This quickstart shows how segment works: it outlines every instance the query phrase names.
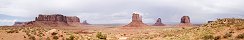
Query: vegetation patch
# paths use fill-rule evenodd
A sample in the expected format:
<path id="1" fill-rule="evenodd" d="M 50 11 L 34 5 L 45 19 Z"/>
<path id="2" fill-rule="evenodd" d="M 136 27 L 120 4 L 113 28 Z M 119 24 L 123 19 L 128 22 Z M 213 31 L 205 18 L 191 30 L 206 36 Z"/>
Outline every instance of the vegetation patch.
<path id="1" fill-rule="evenodd" d="M 96 36 L 97 38 L 102 39 L 106 39 L 108 37 L 105 35 L 101 33 L 103 32 L 98 32 Z"/>
<path id="2" fill-rule="evenodd" d="M 235 38 L 241 39 L 244 39 L 244 33 L 240 34 Z"/>

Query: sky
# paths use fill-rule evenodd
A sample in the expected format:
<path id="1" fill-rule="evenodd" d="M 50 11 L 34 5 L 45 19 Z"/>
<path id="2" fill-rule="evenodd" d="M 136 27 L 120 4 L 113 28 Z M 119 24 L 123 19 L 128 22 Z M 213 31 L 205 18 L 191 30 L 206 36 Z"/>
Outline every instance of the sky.
<path id="1" fill-rule="evenodd" d="M 68 16 L 78 16 L 81 20 L 82 21 L 87 20 L 89 23 L 94 24 L 111 24 L 118 23 L 125 24 L 130 22 L 131 21 L 131 17 L 133 12 L 139 12 L 141 16 L 142 15 L 144 24 L 145 23 L 153 23 L 155 22 L 157 18 L 161 18 L 163 23 L 168 24 L 175 23 L 179 23 L 182 16 L 190 16 L 191 22 L 194 23 L 205 23 L 210 20 L 214 20 L 217 18 L 244 18 L 244 0 L 0 0 L 0 25 L 13 25 L 14 22 L 25 22 L 34 20 L 38 15 L 39 14 L 62 14 Z"/>

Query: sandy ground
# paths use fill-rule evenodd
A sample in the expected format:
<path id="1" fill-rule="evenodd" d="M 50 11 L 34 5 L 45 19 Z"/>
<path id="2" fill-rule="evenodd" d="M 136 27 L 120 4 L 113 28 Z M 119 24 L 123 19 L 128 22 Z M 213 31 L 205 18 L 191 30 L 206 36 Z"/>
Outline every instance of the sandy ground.
<path id="1" fill-rule="evenodd" d="M 56 29 L 61 30 L 67 32 L 73 32 L 77 34 L 81 35 L 85 36 L 84 35 L 92 38 L 96 38 L 96 36 L 97 32 L 101 32 L 105 35 L 107 35 L 107 39 L 110 40 L 129 40 L 127 39 L 135 40 L 131 38 L 134 38 L 132 37 L 145 35 L 152 34 L 158 34 L 158 35 L 158 36 L 162 36 L 163 35 L 159 35 L 160 34 L 163 34 L 164 32 L 162 31 L 167 31 L 178 30 L 183 29 L 179 27 L 165 26 L 155 26 L 140 28 L 125 28 L 121 26 L 97 26 L 91 25 L 93 26 L 79 27 L 43 27 L 41 28 L 48 29 Z M 29 38 L 24 38 L 25 35 L 26 37 L 26 33 L 19 31 L 21 32 L 15 33 L 6 33 L 8 32 L 5 32 L 9 30 L 4 30 L 4 26 L 3 29 L 0 30 L 0 39 L 3 40 L 25 40 Z M 14 28 L 10 27 L 6 27 L 8 28 L 15 29 L 17 28 L 12 27 Z M 155 38 L 153 39 L 157 40 L 159 39 Z"/>

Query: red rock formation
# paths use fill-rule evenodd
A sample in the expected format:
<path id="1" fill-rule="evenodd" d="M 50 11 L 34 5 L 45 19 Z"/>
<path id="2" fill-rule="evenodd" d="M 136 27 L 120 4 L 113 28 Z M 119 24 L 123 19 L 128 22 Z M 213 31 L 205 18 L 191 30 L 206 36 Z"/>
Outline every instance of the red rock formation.
<path id="1" fill-rule="evenodd" d="M 27 24 L 29 22 L 15 22 L 13 26 L 23 26 Z"/>
<path id="2" fill-rule="evenodd" d="M 35 21 L 28 22 L 27 25 L 30 26 L 49 26 L 53 27 L 64 26 L 80 26 L 81 25 L 80 20 L 78 17 L 74 16 L 64 16 L 60 14 L 47 15 L 43 15 L 41 14 L 37 17 L 36 17 Z"/>
<path id="3" fill-rule="evenodd" d="M 153 26 L 164 26 L 166 25 L 161 22 L 161 18 L 158 18 L 156 22 Z"/>
<path id="4" fill-rule="evenodd" d="M 191 22 L 190 24 L 190 20 L 189 16 L 183 16 L 181 19 L 181 24 L 180 22 L 179 26 L 192 26 Z"/>
<path id="5" fill-rule="evenodd" d="M 80 20 L 78 17 L 74 16 L 66 16 L 66 21 L 69 25 L 76 26 L 77 25 L 81 25 Z"/>
<path id="6" fill-rule="evenodd" d="M 181 23 L 190 23 L 190 19 L 189 16 L 183 16 L 181 19 Z"/>
<path id="7" fill-rule="evenodd" d="M 85 22 L 84 20 L 82 24 L 86 25 L 90 25 L 91 24 L 87 23 L 86 19 Z"/>
<path id="8" fill-rule="evenodd" d="M 142 22 L 142 18 L 139 14 L 135 13 L 133 13 L 132 20 L 132 22 L 127 25 L 123 26 L 126 27 L 147 27 L 149 25 L 147 25 Z"/>

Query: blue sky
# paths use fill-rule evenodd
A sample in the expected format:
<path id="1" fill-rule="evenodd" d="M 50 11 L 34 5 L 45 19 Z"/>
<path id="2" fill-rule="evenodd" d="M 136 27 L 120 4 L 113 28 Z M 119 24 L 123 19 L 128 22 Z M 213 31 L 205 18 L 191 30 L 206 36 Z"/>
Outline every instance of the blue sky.
<path id="1" fill-rule="evenodd" d="M 129 23 L 130 21 L 132 12 L 136 11 L 140 13 L 143 17 L 143 21 L 146 23 L 154 23 L 157 18 L 161 18 L 163 22 L 167 24 L 174 23 L 179 23 L 181 17 L 186 15 L 190 16 L 192 24 L 193 23 L 205 23 L 209 20 L 213 20 L 217 18 L 244 18 L 244 0 L 0 0 L 0 25 L 11 25 L 16 21 L 29 21 L 34 20 L 35 17 L 39 14 L 56 14 L 56 13 L 65 15 L 70 16 L 78 16 L 81 20 L 82 21 L 87 19 L 89 23 L 96 24 L 103 24 L 122 23 Z"/>

